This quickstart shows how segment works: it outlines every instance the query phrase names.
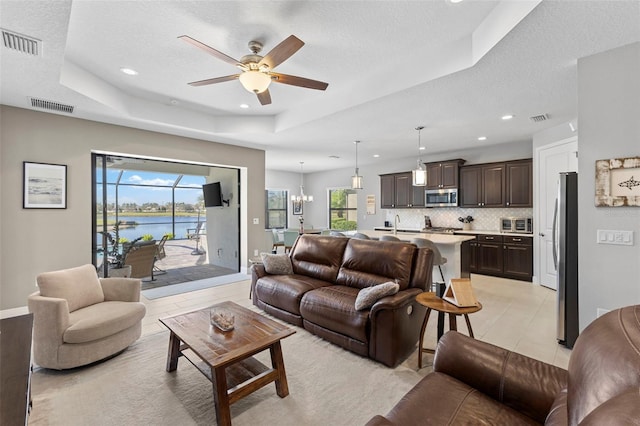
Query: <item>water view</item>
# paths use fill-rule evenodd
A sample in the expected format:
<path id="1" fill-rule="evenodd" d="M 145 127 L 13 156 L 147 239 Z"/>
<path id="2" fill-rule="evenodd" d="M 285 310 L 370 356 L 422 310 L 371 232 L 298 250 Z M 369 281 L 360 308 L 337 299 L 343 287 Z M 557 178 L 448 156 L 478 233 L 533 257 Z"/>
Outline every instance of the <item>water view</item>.
<path id="1" fill-rule="evenodd" d="M 196 228 L 198 221 L 198 215 L 188 216 L 176 216 L 175 221 L 175 231 L 172 225 L 171 216 L 160 216 L 156 215 L 152 216 L 133 216 L 119 215 L 117 219 L 123 223 L 119 230 L 119 237 L 131 241 L 144 235 L 152 235 L 154 240 L 160 240 L 166 234 L 174 234 L 174 239 L 183 239 L 187 238 L 188 229 L 192 231 Z M 113 233 L 113 223 L 115 223 L 115 216 L 110 216 L 107 231 Z M 204 216 L 200 215 L 200 221 L 204 221 Z"/>

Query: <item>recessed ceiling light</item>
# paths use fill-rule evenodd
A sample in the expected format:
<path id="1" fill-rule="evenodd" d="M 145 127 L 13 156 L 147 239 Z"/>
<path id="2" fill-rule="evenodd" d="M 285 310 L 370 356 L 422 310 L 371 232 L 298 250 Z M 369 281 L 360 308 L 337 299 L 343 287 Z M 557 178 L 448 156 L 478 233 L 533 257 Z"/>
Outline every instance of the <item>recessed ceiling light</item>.
<path id="1" fill-rule="evenodd" d="M 381 156 L 378 154 L 374 154 L 373 156 L 374 158 L 378 158 Z"/>
<path id="2" fill-rule="evenodd" d="M 242 104 L 240 104 L 240 108 L 245 109 L 249 108 L 249 105 L 244 103 Z"/>
<path id="3" fill-rule="evenodd" d="M 422 146 L 421 147 L 420 145 L 419 150 L 426 150 L 426 147 Z"/>
<path id="4" fill-rule="evenodd" d="M 449 0 L 450 2 L 456 4 L 454 3 L 459 3 L 463 1 L 464 0 Z"/>
<path id="5" fill-rule="evenodd" d="M 179 101 L 175 99 L 171 99 L 170 102 L 171 105 L 175 106 L 179 104 Z"/>
<path id="6" fill-rule="evenodd" d="M 485 136 L 482 136 L 478 137 L 478 139 L 479 141 L 483 141 L 487 139 L 487 137 Z"/>
<path id="7" fill-rule="evenodd" d="M 506 114 L 508 115 L 501 116 L 502 120 L 509 120 L 513 118 L 514 116 L 510 114 Z"/>
<path id="8" fill-rule="evenodd" d="M 137 71 L 130 68 L 124 67 L 119 69 L 121 70 L 119 71 L 123 72 L 123 73 L 131 76 L 138 75 L 138 73 Z"/>

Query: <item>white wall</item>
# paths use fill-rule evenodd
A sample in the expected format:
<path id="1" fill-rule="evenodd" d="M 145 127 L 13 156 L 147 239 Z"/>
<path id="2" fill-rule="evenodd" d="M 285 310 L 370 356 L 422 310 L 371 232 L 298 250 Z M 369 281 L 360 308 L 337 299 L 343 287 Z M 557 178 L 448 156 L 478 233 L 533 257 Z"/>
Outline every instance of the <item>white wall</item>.
<path id="1" fill-rule="evenodd" d="M 240 245 L 242 262 L 246 265 L 248 248 L 262 245 L 261 234 L 255 231 L 264 229 L 264 151 L 135 129 L 11 107 L 0 106 L 0 168 L 2 178 L 0 196 L 0 239 L 2 246 L 0 258 L 0 310 L 25 306 L 28 295 L 35 290 L 35 276 L 40 273 L 90 263 L 92 234 L 91 221 L 91 168 L 90 155 L 92 150 L 106 151 L 135 156 L 153 157 L 239 168 L 246 174 L 243 178 L 244 215 Z M 67 208 L 63 210 L 22 209 L 22 165 L 23 161 L 63 164 L 68 166 Z M 261 218 L 259 225 L 253 225 L 253 217 Z"/>
<path id="2" fill-rule="evenodd" d="M 578 118 L 579 162 L 579 305 L 581 330 L 596 317 L 597 308 L 613 309 L 618 307 L 640 303 L 640 207 L 595 207 L 595 160 L 640 156 L 640 42 L 578 60 L 579 113 Z M 596 244 L 596 229 L 634 230 L 634 246 L 617 246 Z"/>
<path id="3" fill-rule="evenodd" d="M 211 169 L 207 182 L 220 182 L 223 200 L 229 200 L 229 205 L 223 204 L 223 206 L 206 208 L 207 223 L 206 227 L 207 257 L 210 264 L 231 269 L 239 272 L 239 237 L 240 233 L 239 220 L 240 198 L 238 192 L 238 173 L 237 169 L 219 168 Z M 252 253 L 248 253 L 250 258 Z"/>

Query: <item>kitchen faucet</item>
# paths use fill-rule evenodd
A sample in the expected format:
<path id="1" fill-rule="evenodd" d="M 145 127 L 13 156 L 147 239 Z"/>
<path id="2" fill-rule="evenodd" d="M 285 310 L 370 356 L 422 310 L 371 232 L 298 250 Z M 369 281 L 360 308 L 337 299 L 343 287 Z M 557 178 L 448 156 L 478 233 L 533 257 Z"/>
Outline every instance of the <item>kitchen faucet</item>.
<path id="1" fill-rule="evenodd" d="M 397 223 L 401 222 L 400 221 L 399 215 L 396 214 L 394 220 L 394 225 L 393 234 L 396 235 L 397 235 Z"/>

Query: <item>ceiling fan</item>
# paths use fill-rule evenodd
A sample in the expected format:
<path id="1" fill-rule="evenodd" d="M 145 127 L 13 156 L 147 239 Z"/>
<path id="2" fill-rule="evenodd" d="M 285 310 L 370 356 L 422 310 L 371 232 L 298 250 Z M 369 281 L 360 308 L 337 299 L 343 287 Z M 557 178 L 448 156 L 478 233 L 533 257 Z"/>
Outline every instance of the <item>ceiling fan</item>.
<path id="1" fill-rule="evenodd" d="M 205 44 L 186 35 L 178 37 L 217 58 L 241 69 L 242 73 L 187 83 L 192 86 L 201 86 L 239 79 L 245 89 L 256 94 L 261 104 L 266 105 L 271 104 L 271 98 L 268 88 L 272 81 L 279 83 L 319 90 L 324 90 L 328 87 L 328 83 L 296 76 L 289 75 L 273 72 L 274 68 L 286 60 L 299 50 L 305 43 L 292 34 L 264 56 L 259 55 L 263 45 L 257 41 L 249 41 L 248 46 L 252 53 L 242 57 L 239 61 Z"/>

